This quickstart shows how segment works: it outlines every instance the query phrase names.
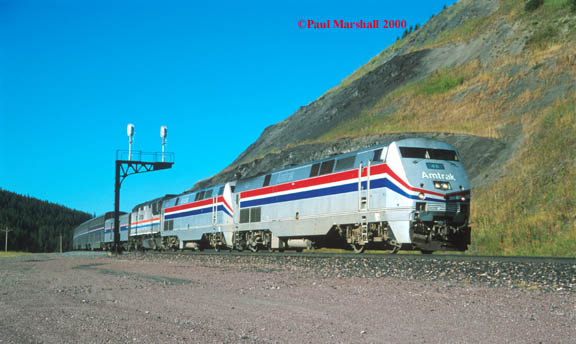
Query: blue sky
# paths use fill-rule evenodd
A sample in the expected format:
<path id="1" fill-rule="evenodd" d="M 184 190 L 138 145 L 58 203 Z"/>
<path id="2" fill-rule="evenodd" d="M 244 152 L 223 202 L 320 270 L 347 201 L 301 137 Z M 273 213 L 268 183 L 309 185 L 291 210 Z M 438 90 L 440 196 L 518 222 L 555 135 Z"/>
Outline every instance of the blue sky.
<path id="1" fill-rule="evenodd" d="M 300 107 L 309 104 L 395 41 L 404 29 L 336 30 L 299 29 L 298 20 L 342 20 L 349 21 L 381 19 L 406 20 L 408 25 L 422 24 L 455 1 L 351 1 L 231 2 L 154 1 L 0 0 L 0 188 L 97 214 L 113 209 L 115 151 L 128 148 L 126 125 L 133 122 L 136 129 L 134 150 L 161 151 L 160 126 L 167 125 L 169 134 L 167 150 L 177 154 L 173 169 L 128 177 L 122 186 L 121 209 L 128 212 L 136 204 L 169 193 L 179 193 L 226 167 L 261 134 L 264 128 L 288 117 Z"/>

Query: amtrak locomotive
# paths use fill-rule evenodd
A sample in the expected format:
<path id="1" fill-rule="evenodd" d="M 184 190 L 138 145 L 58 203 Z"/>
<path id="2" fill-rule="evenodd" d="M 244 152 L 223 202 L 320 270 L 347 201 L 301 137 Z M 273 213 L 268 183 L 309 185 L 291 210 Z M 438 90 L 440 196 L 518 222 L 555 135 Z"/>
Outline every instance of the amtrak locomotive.
<path id="1" fill-rule="evenodd" d="M 399 249 L 416 250 L 427 253 L 439 250 L 466 250 L 470 242 L 470 185 L 458 154 L 453 146 L 437 140 L 415 138 L 401 140 L 271 172 L 257 177 L 241 179 L 178 195 L 170 195 L 136 206 L 131 214 L 124 215 L 121 226 L 127 224 L 127 234 L 121 237 L 125 248 L 142 249 L 199 249 L 206 248 L 257 251 L 261 249 L 274 250 L 294 249 L 298 251 L 320 247 L 349 248 L 361 254 L 366 248 L 388 250 L 395 254 Z M 85 233 L 96 233 L 98 229 L 85 230 L 92 219 L 76 228 L 73 247 L 81 249 L 108 248 L 110 241 L 100 245 L 84 239 Z"/>

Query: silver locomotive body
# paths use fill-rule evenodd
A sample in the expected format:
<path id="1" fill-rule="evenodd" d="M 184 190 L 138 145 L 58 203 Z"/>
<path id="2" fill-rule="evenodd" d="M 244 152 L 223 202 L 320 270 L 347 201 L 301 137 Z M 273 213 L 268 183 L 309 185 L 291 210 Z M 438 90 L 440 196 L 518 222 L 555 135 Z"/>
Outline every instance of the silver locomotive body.
<path id="1" fill-rule="evenodd" d="M 426 253 L 436 250 L 465 250 L 469 244 L 470 230 L 468 226 L 470 187 L 456 150 L 446 143 L 428 139 L 406 139 L 270 173 L 266 175 L 237 182 L 234 197 L 236 235 L 244 236 L 244 246 L 249 248 L 266 247 L 271 249 L 350 246 L 360 252 L 367 247 L 385 249 L 419 249 Z"/>
<path id="2" fill-rule="evenodd" d="M 228 183 L 224 185 L 219 185 L 183 194 L 165 201 L 162 210 L 162 228 L 161 233 L 164 247 L 175 249 L 191 248 L 199 249 L 208 245 L 218 249 L 226 246 L 226 236 L 228 235 L 228 242 L 232 241 L 233 217 L 234 209 L 230 206 L 232 186 Z"/>
<path id="3" fill-rule="evenodd" d="M 165 201 L 175 196 L 173 195 L 165 195 L 165 196 L 140 204 L 134 207 L 130 215 L 129 242 L 129 249 L 159 249 L 162 247 L 161 230 L 161 217 Z"/>

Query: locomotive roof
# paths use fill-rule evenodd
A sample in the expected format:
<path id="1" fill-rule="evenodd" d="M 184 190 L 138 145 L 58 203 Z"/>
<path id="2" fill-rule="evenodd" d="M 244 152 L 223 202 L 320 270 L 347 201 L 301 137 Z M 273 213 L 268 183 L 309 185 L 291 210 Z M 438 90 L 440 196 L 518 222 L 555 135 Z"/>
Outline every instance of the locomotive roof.
<path id="1" fill-rule="evenodd" d="M 403 144 L 418 146 L 426 146 L 432 148 L 456 149 L 452 145 L 435 139 L 420 137 L 414 138 L 406 138 L 398 140 L 387 141 L 374 145 L 348 152 L 342 153 L 335 153 L 322 159 L 312 160 L 303 163 L 291 165 L 279 169 L 275 169 L 246 178 L 242 178 L 235 180 L 228 180 L 229 183 L 247 181 L 267 175 L 291 170 L 314 164 L 319 163 L 337 158 L 342 158 L 350 156 L 354 156 L 379 149 L 389 147 L 392 143 Z M 177 195 L 173 195 L 173 197 L 178 197 L 189 194 L 192 194 L 224 185 L 226 183 L 220 183 L 193 190 L 187 190 Z"/>
<path id="2" fill-rule="evenodd" d="M 138 204 L 133 207 L 133 210 L 139 207 L 143 206 L 148 205 L 155 202 L 160 201 L 178 196 L 179 195 L 171 194 L 167 194 L 165 195 L 148 201 Z"/>
<path id="3" fill-rule="evenodd" d="M 357 150 L 344 153 L 336 153 L 321 159 L 316 160 L 312 160 L 304 163 L 293 165 L 288 166 L 280 169 L 276 169 L 247 178 L 242 178 L 238 181 L 243 181 L 261 177 L 269 174 L 282 172 L 303 167 L 309 165 L 319 163 L 337 158 L 344 157 L 353 156 L 364 153 L 373 151 L 382 148 L 388 147 L 392 142 L 384 143 L 367 147 Z"/>
<path id="4" fill-rule="evenodd" d="M 174 197 L 180 197 L 185 195 L 189 195 L 200 192 L 216 188 L 222 187 L 226 184 L 224 183 L 220 183 L 216 184 L 204 187 L 200 189 L 192 190 L 188 190 L 181 193 L 177 195 L 174 195 Z"/>

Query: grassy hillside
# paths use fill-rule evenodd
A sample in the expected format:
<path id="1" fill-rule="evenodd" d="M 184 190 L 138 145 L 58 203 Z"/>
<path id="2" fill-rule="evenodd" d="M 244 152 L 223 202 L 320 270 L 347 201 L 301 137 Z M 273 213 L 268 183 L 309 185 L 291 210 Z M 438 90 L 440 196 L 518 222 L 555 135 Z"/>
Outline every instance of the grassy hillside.
<path id="1" fill-rule="evenodd" d="M 312 141 L 328 142 L 352 135 L 363 135 L 386 132 L 429 131 L 464 133 L 496 138 L 512 143 L 520 142 L 512 159 L 503 166 L 503 176 L 493 184 L 481 186 L 474 190 L 472 253 L 517 255 L 534 254 L 539 255 L 576 256 L 576 13 L 572 0 L 546 0 L 540 8 L 530 12 L 525 10 L 525 1 L 502 0 L 498 10 L 487 17 L 473 19 L 458 27 L 441 33 L 436 40 L 430 41 L 417 49 L 423 49 L 473 40 L 489 35 L 498 22 L 516 27 L 515 36 L 507 38 L 510 43 L 521 35 L 525 35 L 525 45 L 519 54 L 513 55 L 504 54 L 487 63 L 474 60 L 456 67 L 438 69 L 427 78 L 407 84 L 382 98 L 374 106 L 364 109 L 359 116 L 343 122 L 331 131 Z M 363 67 L 342 83 L 346 84 L 371 71 L 369 67 Z M 377 56 L 368 66 L 377 64 Z M 406 44 L 400 40 L 396 45 Z"/>
<path id="2" fill-rule="evenodd" d="M 472 209 L 475 233 L 473 240 L 473 252 L 493 254 L 574 256 L 576 251 L 576 95 L 572 94 L 570 98 L 558 102 L 546 110 L 526 128 L 527 138 L 517 157 L 507 167 L 508 174 L 495 184 L 476 190 Z"/>

